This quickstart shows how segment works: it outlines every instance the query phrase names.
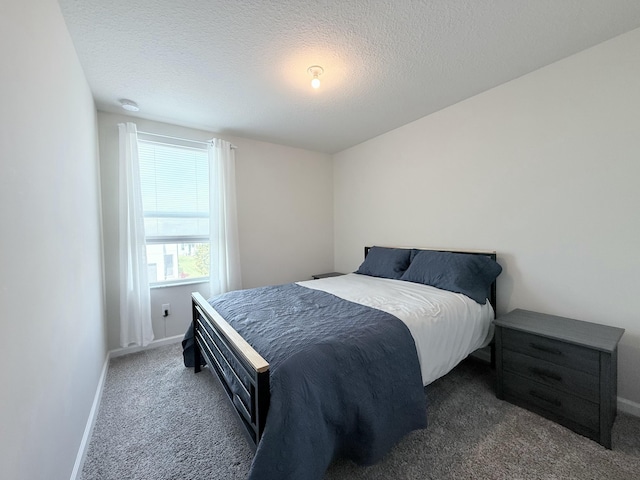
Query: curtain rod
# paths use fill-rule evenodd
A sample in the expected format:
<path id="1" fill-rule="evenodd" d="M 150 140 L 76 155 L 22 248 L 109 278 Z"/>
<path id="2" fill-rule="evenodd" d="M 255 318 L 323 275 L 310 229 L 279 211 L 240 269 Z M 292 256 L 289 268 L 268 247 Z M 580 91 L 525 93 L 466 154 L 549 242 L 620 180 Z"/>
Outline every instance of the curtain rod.
<path id="1" fill-rule="evenodd" d="M 198 144 L 207 145 L 211 142 L 207 141 L 199 141 L 178 137 L 165 135 L 152 133 L 150 132 L 138 131 L 138 133 L 145 135 L 153 136 L 176 140 L 189 142 Z M 231 144 L 231 148 L 233 149 L 237 149 L 239 147 L 235 146 L 237 145 Z"/>

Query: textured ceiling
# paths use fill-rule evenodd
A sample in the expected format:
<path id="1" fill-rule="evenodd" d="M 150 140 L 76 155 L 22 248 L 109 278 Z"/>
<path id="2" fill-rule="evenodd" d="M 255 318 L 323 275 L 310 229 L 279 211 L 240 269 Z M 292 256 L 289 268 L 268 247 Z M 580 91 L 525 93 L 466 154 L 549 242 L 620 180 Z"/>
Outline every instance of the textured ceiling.
<path id="1" fill-rule="evenodd" d="M 99 110 L 122 113 L 117 100 L 129 97 L 140 105 L 139 117 L 221 133 L 264 140 L 322 152 L 335 153 L 630 30 L 640 27 L 640 0 L 306 0 L 235 0 L 58 0 Z M 321 88 L 312 90 L 307 68 L 315 63 L 324 67 Z"/>

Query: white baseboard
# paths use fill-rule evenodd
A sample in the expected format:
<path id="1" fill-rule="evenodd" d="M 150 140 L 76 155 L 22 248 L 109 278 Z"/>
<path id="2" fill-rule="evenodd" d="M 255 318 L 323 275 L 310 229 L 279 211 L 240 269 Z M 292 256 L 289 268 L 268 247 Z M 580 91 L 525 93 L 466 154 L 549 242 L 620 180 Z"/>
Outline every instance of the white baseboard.
<path id="1" fill-rule="evenodd" d="M 640 404 L 620 397 L 617 397 L 617 405 L 618 411 L 632 415 L 640 418 Z"/>
<path id="2" fill-rule="evenodd" d="M 184 335 L 178 335 L 171 337 L 164 338 L 157 340 L 155 340 L 146 346 L 134 346 L 115 349 L 109 352 L 111 358 L 113 358 L 150 349 L 172 344 L 180 342 L 183 339 Z"/>
<path id="3" fill-rule="evenodd" d="M 110 355 L 107 353 L 102 370 L 94 398 L 93 402 L 85 428 L 70 480 L 77 480 L 79 477 L 83 467 L 92 433 L 100 406 L 104 386 L 108 369 Z"/>
<path id="4" fill-rule="evenodd" d="M 110 359 L 124 355 L 162 346 L 177 343 L 183 339 L 183 334 L 178 336 L 170 337 L 157 340 L 144 347 L 136 346 L 117 349 L 107 352 L 103 367 L 85 429 L 70 479 L 71 480 L 78 480 L 83 467 L 92 433 L 100 406 L 102 396 Z"/>

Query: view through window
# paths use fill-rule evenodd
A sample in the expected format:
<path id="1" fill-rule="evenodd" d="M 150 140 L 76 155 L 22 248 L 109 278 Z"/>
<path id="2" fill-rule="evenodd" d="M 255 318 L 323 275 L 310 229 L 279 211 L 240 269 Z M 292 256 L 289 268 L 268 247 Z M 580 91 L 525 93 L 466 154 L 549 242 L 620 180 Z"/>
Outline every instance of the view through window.
<path id="1" fill-rule="evenodd" d="M 149 281 L 150 285 L 205 280 L 209 275 L 209 187 L 208 156 L 205 148 L 194 148 L 139 139 L 138 144 Z"/>

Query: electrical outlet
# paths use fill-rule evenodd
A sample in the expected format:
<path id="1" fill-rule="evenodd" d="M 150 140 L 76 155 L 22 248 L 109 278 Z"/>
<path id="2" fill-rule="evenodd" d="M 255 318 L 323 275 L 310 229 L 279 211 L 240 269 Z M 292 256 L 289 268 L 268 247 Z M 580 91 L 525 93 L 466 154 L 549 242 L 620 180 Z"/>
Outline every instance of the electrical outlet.
<path id="1" fill-rule="evenodd" d="M 169 303 L 165 304 L 162 304 L 162 316 L 165 317 L 171 315 L 171 307 Z"/>

